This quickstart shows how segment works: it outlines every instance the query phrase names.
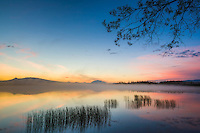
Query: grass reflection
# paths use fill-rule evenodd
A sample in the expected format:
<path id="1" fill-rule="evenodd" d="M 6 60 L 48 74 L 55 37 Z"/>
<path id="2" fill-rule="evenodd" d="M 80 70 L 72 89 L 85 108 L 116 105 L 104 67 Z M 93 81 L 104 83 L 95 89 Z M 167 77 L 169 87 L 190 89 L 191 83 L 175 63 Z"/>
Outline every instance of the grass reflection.
<path id="1" fill-rule="evenodd" d="M 154 106 L 158 109 L 174 109 L 176 106 L 176 101 L 174 100 L 161 100 L 157 99 L 155 100 L 154 101 Z"/>
<path id="2" fill-rule="evenodd" d="M 150 97 L 145 95 L 146 96 L 139 95 L 135 95 L 134 98 L 135 99 L 133 99 L 128 96 L 126 96 L 124 97 L 126 108 L 131 109 L 138 109 L 142 107 L 149 106 L 151 106 L 151 98 Z"/>
<path id="3" fill-rule="evenodd" d="M 60 109 L 54 109 L 43 111 L 29 113 L 27 119 L 27 131 L 28 133 L 35 132 L 39 133 L 40 132 L 62 132 L 65 130 L 69 129 L 74 130 L 78 130 L 81 132 L 90 127 L 95 127 L 99 129 L 110 125 L 111 118 L 111 114 L 109 108 L 105 107 L 91 106 L 81 106 L 83 107 L 68 108 L 68 107 Z"/>
<path id="4" fill-rule="evenodd" d="M 134 98 L 132 98 L 128 96 L 126 96 L 124 97 L 125 103 L 126 108 L 131 109 L 139 109 L 143 107 L 147 107 L 146 106 L 148 107 L 154 105 L 153 107 L 157 108 L 158 109 L 172 109 L 176 108 L 176 101 L 174 100 L 161 100 L 157 99 L 153 100 L 149 97 L 151 96 L 141 95 L 134 95 Z"/>
<path id="5" fill-rule="evenodd" d="M 105 100 L 104 103 L 104 107 L 111 109 L 112 108 L 117 108 L 118 104 L 117 100 L 115 99 L 107 99 L 109 100 Z"/>

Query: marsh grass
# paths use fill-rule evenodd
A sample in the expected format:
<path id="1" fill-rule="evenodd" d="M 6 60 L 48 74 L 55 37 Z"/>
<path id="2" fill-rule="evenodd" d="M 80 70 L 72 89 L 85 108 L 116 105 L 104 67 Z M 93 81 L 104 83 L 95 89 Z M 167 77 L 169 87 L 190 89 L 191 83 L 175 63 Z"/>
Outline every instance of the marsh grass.
<path id="1" fill-rule="evenodd" d="M 126 108 L 131 109 L 137 109 L 147 106 L 151 106 L 151 101 L 152 101 L 150 97 L 145 95 L 144 96 L 142 95 L 134 95 L 134 99 L 128 96 L 126 96 L 124 97 Z"/>
<path id="2" fill-rule="evenodd" d="M 32 132 L 36 133 L 45 132 L 62 132 L 68 129 L 73 130 L 79 130 L 77 131 L 81 132 L 85 131 L 88 128 L 94 128 L 94 127 L 99 129 L 103 127 L 110 126 L 111 116 L 111 114 L 109 108 L 105 107 L 91 106 L 81 106 L 83 107 L 68 108 L 70 107 L 56 109 L 52 109 L 44 111 L 34 112 L 28 114 L 27 119 L 27 133 L 31 133 Z"/>
<path id="3" fill-rule="evenodd" d="M 117 108 L 118 104 L 117 100 L 115 99 L 107 99 L 109 100 L 105 100 L 104 103 L 104 107 L 109 109 L 113 108 Z"/>
<path id="4" fill-rule="evenodd" d="M 155 100 L 154 101 L 154 106 L 158 109 L 174 109 L 176 106 L 176 101 L 174 100 L 161 100 L 157 99 Z"/>
<path id="5" fill-rule="evenodd" d="M 176 104 L 177 105 L 175 100 L 162 100 L 156 99 L 154 100 L 149 97 L 151 96 L 143 95 L 145 96 L 141 95 L 134 95 L 134 98 L 130 97 L 131 96 L 126 96 L 124 97 L 125 103 L 126 108 L 131 109 L 139 109 L 143 107 L 149 107 L 153 105 L 155 108 L 160 109 L 172 109 L 176 108 Z"/>

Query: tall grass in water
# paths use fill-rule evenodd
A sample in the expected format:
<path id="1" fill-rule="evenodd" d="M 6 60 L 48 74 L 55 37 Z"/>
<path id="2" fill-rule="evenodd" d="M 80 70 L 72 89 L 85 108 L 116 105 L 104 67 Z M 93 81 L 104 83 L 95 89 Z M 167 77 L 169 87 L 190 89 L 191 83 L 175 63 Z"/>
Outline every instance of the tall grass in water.
<path id="1" fill-rule="evenodd" d="M 137 109 L 147 106 L 151 106 L 151 101 L 152 101 L 150 97 L 145 95 L 146 96 L 138 95 L 134 95 L 134 99 L 133 99 L 128 96 L 126 96 L 124 97 L 126 108 L 131 109 Z"/>
<path id="2" fill-rule="evenodd" d="M 155 108 L 160 109 L 172 109 L 176 108 L 176 101 L 174 100 L 161 100 L 157 99 L 153 100 L 150 98 L 150 96 L 135 95 L 134 98 L 134 99 L 128 96 L 126 96 L 124 97 L 125 103 L 126 108 L 131 109 L 139 109 L 143 107 L 147 107 L 146 106 L 148 107 L 154 105 Z"/>
<path id="3" fill-rule="evenodd" d="M 111 114 L 109 109 L 107 107 L 89 106 L 81 106 L 83 107 L 68 108 L 68 107 L 60 109 L 54 109 L 43 111 L 29 113 L 27 117 L 27 133 L 31 133 L 32 132 L 36 133 L 45 132 L 62 132 L 65 130 L 69 129 L 74 130 L 78 130 L 81 132 L 88 128 L 94 127 L 99 129 L 106 126 L 110 125 L 111 118 Z"/>
<path id="4" fill-rule="evenodd" d="M 174 109 L 176 106 L 176 101 L 174 100 L 161 100 L 157 99 L 155 100 L 154 101 L 154 106 L 158 109 Z"/>
<path id="5" fill-rule="evenodd" d="M 118 104 L 117 100 L 115 99 L 108 99 L 104 101 L 104 107 L 108 108 L 109 109 L 113 108 L 117 108 Z"/>

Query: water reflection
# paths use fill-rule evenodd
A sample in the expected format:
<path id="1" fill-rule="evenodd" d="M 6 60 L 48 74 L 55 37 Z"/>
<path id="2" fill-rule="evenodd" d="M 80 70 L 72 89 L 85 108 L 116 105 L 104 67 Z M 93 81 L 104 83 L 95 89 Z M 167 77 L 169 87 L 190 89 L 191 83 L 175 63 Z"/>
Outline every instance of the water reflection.
<path id="1" fill-rule="evenodd" d="M 125 103 L 126 108 L 131 109 L 138 109 L 142 107 L 149 106 L 151 106 L 151 101 L 152 101 L 150 97 L 145 95 L 146 96 L 138 95 L 133 96 L 136 98 L 133 99 L 128 96 L 126 96 L 124 97 Z"/>
<path id="2" fill-rule="evenodd" d="M 200 125 L 200 118 L 188 117 L 177 117 L 173 118 L 166 118 L 162 120 L 164 121 L 171 124 L 171 125 L 175 126 L 180 127 L 184 125 L 184 126 L 197 127 Z"/>
<path id="3" fill-rule="evenodd" d="M 176 101 L 174 100 L 161 100 L 157 99 L 155 100 L 154 101 L 154 106 L 158 109 L 174 109 L 176 106 Z"/>
<path id="4" fill-rule="evenodd" d="M 118 104 L 117 100 L 115 99 L 109 99 L 104 101 L 104 105 L 105 107 L 110 109 L 113 108 L 117 108 Z"/>
<path id="5" fill-rule="evenodd" d="M 152 102 L 154 106 L 154 107 L 158 109 L 174 109 L 176 106 L 176 101 L 174 100 L 161 100 L 157 99 L 153 100 L 149 97 L 151 96 L 143 95 L 145 96 L 141 95 L 134 95 L 134 99 L 129 96 L 126 96 L 124 97 L 125 103 L 126 108 L 131 109 L 139 109 L 139 108 L 152 106 Z"/>
<path id="6" fill-rule="evenodd" d="M 75 130 L 79 130 L 81 132 L 90 127 L 91 128 L 95 128 L 95 127 L 99 129 L 103 127 L 110 126 L 111 116 L 110 110 L 106 107 L 90 106 L 81 106 L 83 107 L 68 108 L 68 107 L 61 109 L 53 109 L 44 111 L 36 112 L 29 113 L 27 119 L 27 133 L 35 132 L 39 133 L 40 132 L 62 132 L 67 129 Z"/>
<path id="7" fill-rule="evenodd" d="M 28 132 L 72 132 L 101 132 L 105 133 L 118 132 L 146 132 L 150 133 L 159 132 L 200 132 L 200 94 L 180 93 L 182 94 L 176 93 L 138 92 L 122 91 L 108 91 L 96 92 L 87 90 L 89 91 L 65 91 L 51 92 L 32 95 L 15 94 L 5 93 L 0 93 L 0 133 L 9 132 L 19 133 Z"/>

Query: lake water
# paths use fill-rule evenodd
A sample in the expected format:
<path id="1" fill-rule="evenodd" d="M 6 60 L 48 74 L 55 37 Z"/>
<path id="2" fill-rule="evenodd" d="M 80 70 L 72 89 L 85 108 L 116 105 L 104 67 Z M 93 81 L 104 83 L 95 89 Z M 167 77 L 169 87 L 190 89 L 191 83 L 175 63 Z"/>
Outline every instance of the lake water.
<path id="1" fill-rule="evenodd" d="M 123 132 L 130 133 L 136 132 L 161 133 L 178 132 L 182 133 L 195 132 L 200 132 L 200 98 L 199 87 L 169 86 L 159 86 L 160 89 L 155 90 L 151 89 L 142 89 L 149 86 L 139 85 L 134 89 L 133 85 L 126 86 L 116 85 L 111 85 L 110 89 L 108 87 L 98 91 L 90 88 L 81 90 L 79 89 L 70 90 L 58 89 L 44 92 L 30 93 L 27 92 L 23 93 L 15 93 L 10 91 L 6 92 L 5 90 L 0 92 L 0 133 L 7 133 L 12 132 L 21 133 L 25 132 L 29 133 L 50 132 L 86 132 L 93 133 L 97 132 L 110 133 L 119 133 Z M 170 88 L 168 89 L 162 89 L 164 88 Z"/>

